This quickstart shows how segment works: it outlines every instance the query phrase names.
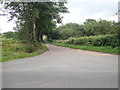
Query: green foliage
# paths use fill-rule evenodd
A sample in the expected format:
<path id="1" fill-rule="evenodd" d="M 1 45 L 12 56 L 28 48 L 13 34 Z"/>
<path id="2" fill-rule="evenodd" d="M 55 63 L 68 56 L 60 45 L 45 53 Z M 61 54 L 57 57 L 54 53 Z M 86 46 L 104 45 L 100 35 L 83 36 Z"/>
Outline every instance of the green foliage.
<path id="1" fill-rule="evenodd" d="M 27 44 L 23 45 L 24 51 L 24 52 L 29 53 L 31 53 L 41 48 L 40 46 L 42 46 L 41 43 L 37 43 L 36 46 L 34 46 L 31 44 Z"/>
<path id="2" fill-rule="evenodd" d="M 112 22 L 111 22 L 104 20 L 97 21 L 93 19 L 87 19 L 86 22 L 85 21 L 83 25 L 81 25 L 74 23 L 69 23 L 65 25 L 60 26 L 54 30 L 57 31 L 57 35 L 60 37 L 57 39 L 63 39 L 63 40 L 67 39 L 71 37 L 81 37 L 90 36 L 103 35 L 112 34 L 116 34 L 116 35 L 120 32 L 119 27 L 120 29 L 120 25 L 118 23 Z M 52 39 L 56 39 L 55 37 Z"/>
<path id="3" fill-rule="evenodd" d="M 5 2 L 4 7 L 9 11 L 10 15 L 10 20 L 14 19 L 12 18 L 17 18 L 17 27 L 16 29 L 18 37 L 17 38 L 24 41 L 24 42 L 33 44 L 34 46 L 40 41 L 41 43 L 43 39 L 43 35 L 47 35 L 48 37 L 48 34 L 50 38 L 51 34 L 50 36 L 48 32 L 50 32 L 56 25 L 56 23 L 60 23 L 62 22 L 61 18 L 62 18 L 60 13 L 66 13 L 68 12 L 67 9 L 64 4 L 67 2 Z"/>
<path id="4" fill-rule="evenodd" d="M 85 24 L 89 24 L 97 21 L 93 19 L 85 19 L 87 20 L 83 23 Z"/>
<path id="5" fill-rule="evenodd" d="M 80 49 L 93 51 L 102 52 L 116 54 L 120 54 L 118 47 L 114 48 L 113 48 L 109 46 L 100 46 L 102 47 L 96 46 L 89 46 L 83 45 L 85 46 L 77 45 L 66 44 L 60 43 L 53 43 L 54 45 L 59 46 L 72 48 L 76 49 Z"/>
<path id="6" fill-rule="evenodd" d="M 3 32 L 3 37 L 8 38 L 6 39 L 11 38 L 15 38 L 16 35 L 15 32 L 9 31 L 4 33 Z"/>
<path id="7" fill-rule="evenodd" d="M 31 45 L 28 45 L 24 46 L 24 52 L 28 53 L 32 53 L 34 51 L 34 47 Z"/>
<path id="8" fill-rule="evenodd" d="M 34 47 L 30 45 L 27 45 L 16 40 L 3 40 L 2 43 L 2 62 L 13 60 L 21 58 L 29 57 L 38 55 L 46 51 L 47 49 L 47 47 L 43 44 L 39 44 L 38 47 Z"/>
<path id="9" fill-rule="evenodd" d="M 66 40 L 58 40 L 55 42 L 59 43 L 72 44 L 76 45 L 80 45 L 95 46 L 109 46 L 114 48 L 119 46 L 119 45 L 118 41 L 119 43 L 118 39 L 119 40 L 117 35 L 100 35 L 96 36 L 84 37 L 80 37 L 78 38 L 72 37 Z"/>
<path id="10" fill-rule="evenodd" d="M 77 37 L 85 35 L 82 33 L 84 33 L 83 30 L 83 26 L 75 23 L 68 23 L 68 24 L 61 26 L 60 26 L 54 30 L 53 34 L 55 34 L 59 36 L 59 38 L 58 36 L 57 39 L 67 39 L 70 37 Z M 52 39 L 56 39 L 56 38 L 56 37 L 52 37 Z M 81 34 L 80 35 L 80 33 L 81 33 Z"/>
<path id="11" fill-rule="evenodd" d="M 84 28 L 85 30 L 86 36 L 96 35 L 100 35 L 113 34 L 113 33 L 113 32 L 110 31 L 115 30 L 116 31 L 114 27 L 113 29 L 114 24 L 111 22 L 105 20 L 101 20 L 97 22 L 94 21 L 94 22 L 84 24 Z M 114 31 L 114 33 L 114 35 L 115 33 Z"/>

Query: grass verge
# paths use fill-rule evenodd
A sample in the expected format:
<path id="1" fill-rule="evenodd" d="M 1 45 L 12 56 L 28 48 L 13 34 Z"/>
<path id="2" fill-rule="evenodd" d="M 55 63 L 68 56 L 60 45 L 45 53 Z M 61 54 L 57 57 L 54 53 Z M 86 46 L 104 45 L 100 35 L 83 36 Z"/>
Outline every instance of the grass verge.
<path id="1" fill-rule="evenodd" d="M 40 44 L 40 48 L 30 53 L 28 53 L 24 51 L 26 48 L 26 46 L 25 45 L 13 40 L 6 40 L 2 42 L 2 60 L 1 58 L 0 62 L 4 62 L 18 59 L 23 58 L 35 56 L 39 55 L 43 53 L 49 49 L 43 44 Z"/>
<path id="2" fill-rule="evenodd" d="M 114 48 L 107 46 L 103 47 L 89 46 L 85 46 L 75 45 L 67 44 L 55 43 L 51 43 L 54 45 L 59 46 L 72 48 L 77 49 L 87 50 L 99 52 L 109 53 L 114 54 L 120 54 L 118 51 L 118 48 Z"/>

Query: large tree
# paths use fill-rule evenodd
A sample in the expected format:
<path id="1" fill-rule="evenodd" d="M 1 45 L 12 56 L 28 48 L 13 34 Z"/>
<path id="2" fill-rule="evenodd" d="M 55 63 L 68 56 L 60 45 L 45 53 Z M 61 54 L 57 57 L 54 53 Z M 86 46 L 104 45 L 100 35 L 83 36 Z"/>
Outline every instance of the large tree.
<path id="1" fill-rule="evenodd" d="M 32 43 L 34 45 L 36 42 L 41 41 L 42 41 L 43 34 L 44 34 L 48 35 L 47 31 L 48 32 L 53 29 L 56 25 L 54 24 L 59 23 L 61 23 L 62 22 L 61 17 L 61 13 L 65 13 L 68 12 L 67 9 L 64 4 L 66 3 L 64 2 L 8 2 L 3 5 L 5 5 L 5 9 L 8 9 L 9 12 L 11 16 L 10 15 L 10 20 L 14 19 L 12 18 L 17 18 L 17 22 L 19 26 L 20 26 L 18 32 L 23 31 L 21 32 L 26 34 L 24 35 L 23 33 L 24 40 L 26 37 L 26 41 L 29 43 Z M 55 23 L 52 22 L 57 22 Z"/>

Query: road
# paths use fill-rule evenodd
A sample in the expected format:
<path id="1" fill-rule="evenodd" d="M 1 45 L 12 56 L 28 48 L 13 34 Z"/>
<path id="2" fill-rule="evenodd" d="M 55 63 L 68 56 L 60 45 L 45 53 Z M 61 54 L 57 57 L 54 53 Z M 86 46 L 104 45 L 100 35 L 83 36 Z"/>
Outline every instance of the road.
<path id="1" fill-rule="evenodd" d="M 62 47 L 55 46 L 48 44 L 47 43 L 47 47 L 49 48 L 49 51 L 46 51 L 44 54 L 37 56 L 21 59 L 5 62 L 2 65 L 2 76 L 3 74 L 2 80 L 3 78 L 2 84 L 3 88 L 117 88 L 118 86 L 118 56 L 116 55 L 102 53 L 89 51 L 74 49 Z"/>

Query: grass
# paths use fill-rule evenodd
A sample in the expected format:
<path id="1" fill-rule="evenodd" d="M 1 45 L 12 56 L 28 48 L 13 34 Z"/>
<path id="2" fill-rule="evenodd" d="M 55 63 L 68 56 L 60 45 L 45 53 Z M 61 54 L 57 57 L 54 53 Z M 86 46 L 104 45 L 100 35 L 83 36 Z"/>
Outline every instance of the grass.
<path id="1" fill-rule="evenodd" d="M 25 44 L 18 42 L 20 41 L 14 40 L 3 40 L 2 43 L 0 43 L 2 46 L 2 59 L 0 61 L 1 62 L 9 61 L 18 59 L 28 57 L 30 57 L 42 54 L 44 52 L 47 50 L 48 50 L 46 46 L 44 44 L 40 44 L 40 48 L 30 53 L 25 52 L 26 46 Z"/>
<path id="2" fill-rule="evenodd" d="M 67 47 L 77 49 L 87 50 L 101 52 L 115 54 L 120 54 L 120 53 L 118 53 L 118 48 L 113 48 L 108 46 L 102 47 L 90 46 L 86 46 L 74 45 L 68 44 L 56 43 L 52 43 L 53 45 Z"/>

